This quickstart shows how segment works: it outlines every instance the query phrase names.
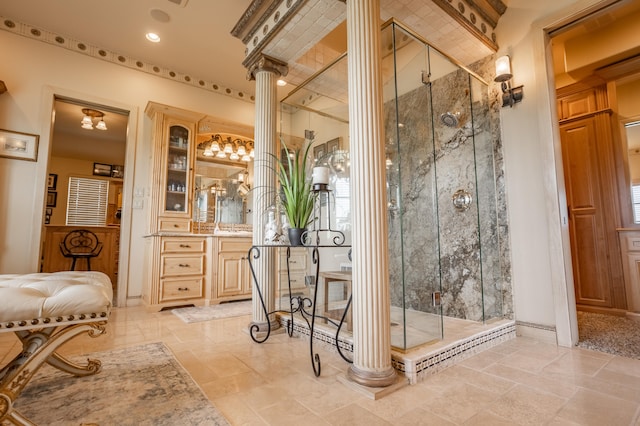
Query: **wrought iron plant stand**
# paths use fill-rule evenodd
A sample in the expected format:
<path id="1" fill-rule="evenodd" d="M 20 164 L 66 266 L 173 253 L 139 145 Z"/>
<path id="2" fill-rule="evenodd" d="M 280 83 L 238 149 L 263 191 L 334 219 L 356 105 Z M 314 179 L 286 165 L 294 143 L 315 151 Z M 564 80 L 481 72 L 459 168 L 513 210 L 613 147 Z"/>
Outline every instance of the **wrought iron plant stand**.
<path id="1" fill-rule="evenodd" d="M 320 271 L 320 248 L 349 248 L 348 256 L 351 260 L 351 247 L 345 244 L 345 236 L 343 232 L 332 228 L 331 217 L 331 190 L 325 185 L 319 185 L 315 184 L 313 188 L 314 194 L 314 213 L 311 228 L 304 232 L 302 239 L 302 247 L 306 247 L 311 250 L 312 261 L 315 266 L 315 287 L 312 298 L 304 296 L 292 294 L 289 262 L 292 247 L 301 247 L 294 245 L 270 244 L 254 245 L 250 248 L 247 256 L 253 280 L 263 310 L 266 318 L 275 313 L 290 313 L 290 320 L 287 324 L 287 332 L 289 337 L 293 337 L 295 313 L 299 315 L 306 323 L 310 331 L 310 355 L 315 376 L 321 376 L 321 364 L 319 354 L 314 352 L 313 344 L 316 319 L 320 318 L 337 327 L 335 338 L 335 345 L 340 356 L 347 362 L 353 362 L 344 355 L 340 347 L 338 338 L 351 304 L 352 296 L 350 295 L 340 321 L 338 322 L 331 318 L 317 314 L 316 309 L 317 304 L 318 282 Z M 270 248 L 286 248 L 287 281 L 289 300 L 289 310 L 278 309 L 268 312 L 261 289 L 258 283 L 252 261 L 259 258 L 261 254 L 261 249 Z M 255 343 L 264 343 L 271 335 L 271 322 L 267 319 L 267 329 L 264 335 L 259 336 L 260 327 L 256 324 L 250 326 L 250 336 Z M 329 243 L 321 243 L 325 238 Z M 325 293 L 325 298 L 329 296 Z"/>

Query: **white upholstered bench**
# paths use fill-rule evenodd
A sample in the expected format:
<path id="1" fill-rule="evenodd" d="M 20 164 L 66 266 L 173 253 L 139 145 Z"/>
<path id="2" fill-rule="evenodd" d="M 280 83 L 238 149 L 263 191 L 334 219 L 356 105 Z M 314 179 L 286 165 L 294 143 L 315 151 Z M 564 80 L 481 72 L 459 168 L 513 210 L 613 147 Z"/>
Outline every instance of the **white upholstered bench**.
<path id="1" fill-rule="evenodd" d="M 111 311 L 113 294 L 111 281 L 105 273 L 97 272 L 66 271 L 66 272 L 0 275 L 0 332 L 14 332 L 22 343 L 23 351 L 0 369 L 0 424 L 5 420 L 15 424 L 32 425 L 30 421 L 13 408 L 13 404 L 29 381 L 35 374 L 41 365 L 45 362 L 61 370 L 77 376 L 96 374 L 101 368 L 100 360 L 88 359 L 86 365 L 78 365 L 68 360 L 56 352 L 59 347 L 74 337 L 85 332 L 94 338 L 105 332 L 105 326 Z"/>

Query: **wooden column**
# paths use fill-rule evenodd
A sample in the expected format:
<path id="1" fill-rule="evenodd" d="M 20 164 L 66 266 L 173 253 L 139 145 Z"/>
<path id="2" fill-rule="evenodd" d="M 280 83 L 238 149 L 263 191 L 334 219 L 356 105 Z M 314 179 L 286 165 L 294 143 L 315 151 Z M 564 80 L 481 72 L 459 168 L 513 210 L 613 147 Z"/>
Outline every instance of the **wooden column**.
<path id="1" fill-rule="evenodd" d="M 362 385 L 373 387 L 384 387 L 395 383 L 397 377 L 391 364 L 390 329 L 390 307 L 388 261 L 388 238 L 386 209 L 384 137 L 380 43 L 380 0 L 347 0 L 349 123 L 351 166 L 351 194 L 353 265 L 353 316 L 354 360 L 348 372 L 348 378 Z"/>

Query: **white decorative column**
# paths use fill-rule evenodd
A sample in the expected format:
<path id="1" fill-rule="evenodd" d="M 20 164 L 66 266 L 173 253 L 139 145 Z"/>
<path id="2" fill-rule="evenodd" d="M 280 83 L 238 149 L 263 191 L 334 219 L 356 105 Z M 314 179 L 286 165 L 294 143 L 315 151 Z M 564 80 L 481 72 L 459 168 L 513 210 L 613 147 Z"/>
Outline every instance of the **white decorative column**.
<path id="1" fill-rule="evenodd" d="M 277 104 L 276 83 L 278 78 L 287 74 L 288 69 L 286 64 L 273 58 L 261 56 L 248 67 L 248 77 L 256 80 L 254 144 L 255 155 L 254 160 L 253 199 L 253 245 L 259 245 L 264 244 L 264 233 L 263 214 L 266 210 L 275 200 L 276 181 L 275 172 L 275 160 L 277 145 Z M 275 310 L 276 269 L 275 260 L 275 248 L 259 248 L 259 258 L 251 258 L 256 277 L 257 284 L 260 288 L 267 311 L 271 312 Z M 252 281 L 253 296 L 252 310 L 253 314 L 251 326 L 257 325 L 260 331 L 267 331 L 267 321 L 270 321 L 272 329 L 278 328 L 278 324 L 274 316 L 267 318 L 258 295 Z M 258 252 L 254 251 L 252 256 Z"/>
<path id="2" fill-rule="evenodd" d="M 390 329 L 390 307 L 388 261 L 388 239 L 386 207 L 384 137 L 380 43 L 380 0 L 348 0 L 347 4 L 349 124 L 351 171 L 351 195 L 353 266 L 352 278 L 354 358 L 348 372 L 348 378 L 361 385 L 372 387 L 385 387 L 395 383 L 397 376 L 391 364 Z"/>

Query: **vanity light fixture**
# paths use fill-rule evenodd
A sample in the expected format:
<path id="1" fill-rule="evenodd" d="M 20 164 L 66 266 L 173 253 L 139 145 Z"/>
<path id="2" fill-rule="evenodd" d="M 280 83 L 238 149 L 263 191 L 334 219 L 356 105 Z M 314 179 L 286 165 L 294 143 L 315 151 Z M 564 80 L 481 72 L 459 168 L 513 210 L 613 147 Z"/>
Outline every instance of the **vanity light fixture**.
<path id="1" fill-rule="evenodd" d="M 206 157 L 214 157 L 222 159 L 227 159 L 234 161 L 238 161 L 249 162 L 254 157 L 253 140 L 232 139 L 230 136 L 224 137 L 218 134 L 213 134 L 210 139 L 200 143 L 197 148 L 203 150 L 202 155 Z"/>
<path id="2" fill-rule="evenodd" d="M 106 124 L 104 120 L 104 113 L 100 111 L 93 109 L 87 108 L 83 108 L 82 112 L 84 115 L 81 121 L 81 128 L 90 130 L 93 129 L 93 119 L 99 119 L 99 120 L 95 127 L 100 130 L 107 130 Z"/>
<path id="3" fill-rule="evenodd" d="M 510 57 L 506 55 L 497 59 L 495 63 L 496 69 L 496 76 L 494 81 L 501 83 L 502 95 L 502 107 L 507 107 L 505 106 L 513 107 L 514 104 L 522 101 L 523 97 L 523 85 L 512 88 L 510 81 L 512 77 L 510 62 Z"/>

